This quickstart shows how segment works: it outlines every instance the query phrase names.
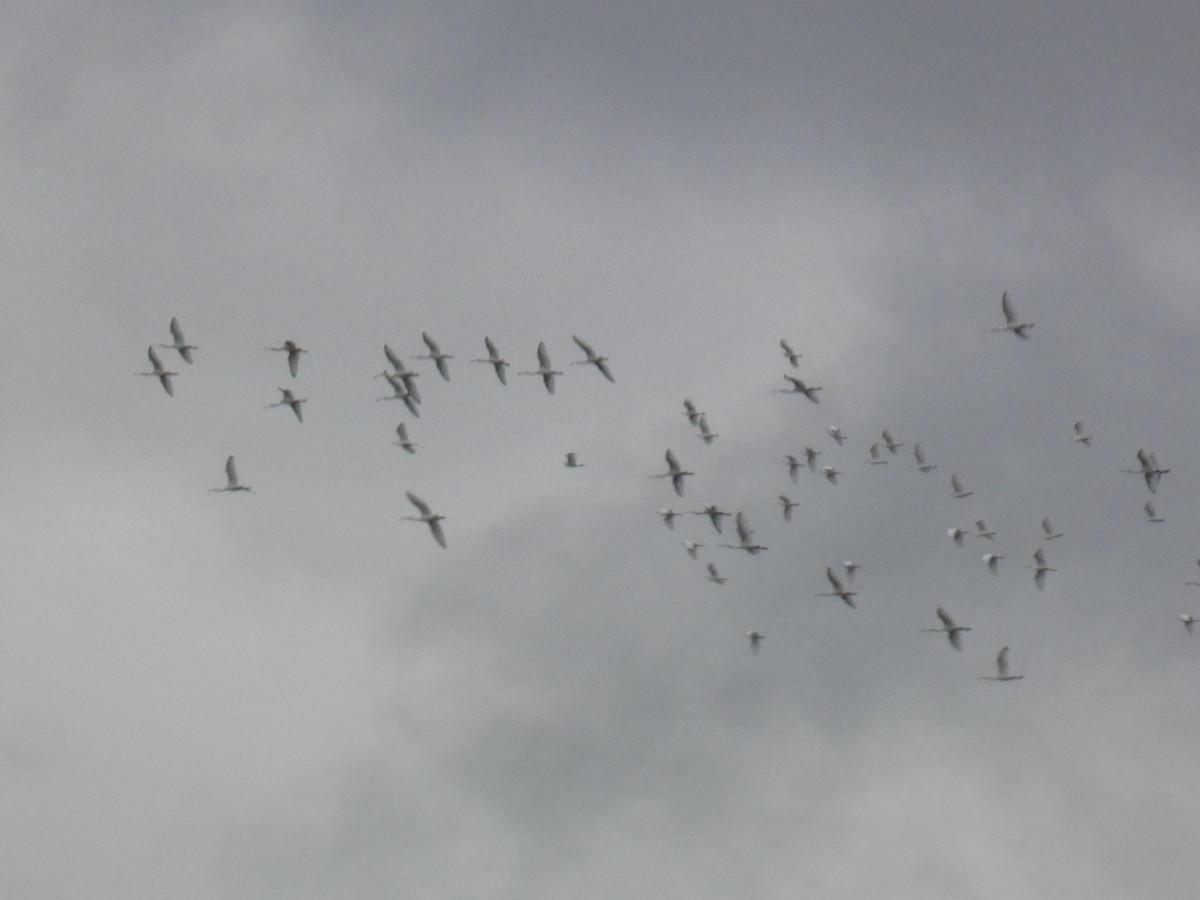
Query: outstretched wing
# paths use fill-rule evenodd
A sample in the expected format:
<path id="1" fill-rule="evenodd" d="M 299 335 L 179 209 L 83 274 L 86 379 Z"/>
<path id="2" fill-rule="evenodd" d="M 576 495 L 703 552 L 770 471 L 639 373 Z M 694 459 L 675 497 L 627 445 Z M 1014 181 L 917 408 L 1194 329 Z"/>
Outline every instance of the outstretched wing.
<path id="1" fill-rule="evenodd" d="M 1007 292 L 1006 291 L 1002 293 L 1002 310 L 1007 324 L 1011 325 L 1017 320 L 1011 306 Z"/>

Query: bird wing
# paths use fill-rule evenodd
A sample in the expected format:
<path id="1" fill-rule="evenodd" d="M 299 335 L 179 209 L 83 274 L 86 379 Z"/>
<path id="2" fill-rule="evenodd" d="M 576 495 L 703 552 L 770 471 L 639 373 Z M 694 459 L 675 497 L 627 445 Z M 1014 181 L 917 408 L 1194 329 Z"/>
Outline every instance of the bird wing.
<path id="1" fill-rule="evenodd" d="M 174 339 L 178 345 L 182 345 L 186 343 L 182 330 L 177 320 L 174 316 L 171 320 L 169 328 Z"/>
<path id="2" fill-rule="evenodd" d="M 498 358 L 498 351 L 494 344 L 489 337 L 485 337 L 484 342 L 489 354 L 492 358 Z"/>
<path id="3" fill-rule="evenodd" d="M 239 484 L 238 476 L 236 469 L 234 456 L 230 455 L 227 460 L 225 467 L 227 477 L 228 485 L 232 487 Z"/>
<path id="4" fill-rule="evenodd" d="M 298 368 L 299 354 L 299 348 L 294 348 L 288 350 L 288 364 L 291 376 L 296 377 Z"/>
<path id="5" fill-rule="evenodd" d="M 164 368 L 152 345 L 148 349 L 148 354 L 149 360 L 155 373 L 161 374 L 164 370 Z"/>
<path id="6" fill-rule="evenodd" d="M 678 474 L 682 469 L 676 457 L 671 449 L 668 449 L 665 454 L 665 459 L 672 475 Z"/>
<path id="7" fill-rule="evenodd" d="M 595 352 L 591 346 L 580 338 L 578 336 L 572 335 L 573 340 L 586 355 L 589 361 L 593 361 L 597 358 Z"/>
<path id="8" fill-rule="evenodd" d="M 998 675 L 1002 678 L 1007 676 L 1008 670 L 1008 663 L 1007 659 L 1009 647 L 1005 646 L 1000 650 L 996 660 Z"/>
<path id="9" fill-rule="evenodd" d="M 924 455 L 920 444 L 916 444 L 914 447 L 914 456 L 918 465 L 924 465 L 925 461 Z"/>
<path id="10" fill-rule="evenodd" d="M 432 533 L 435 539 L 442 548 L 446 548 L 447 545 L 445 537 L 439 520 L 435 519 L 428 522 Z"/>
<path id="11" fill-rule="evenodd" d="M 423 516 L 427 516 L 431 515 L 431 509 L 427 503 L 410 491 L 406 491 L 406 495 L 409 500 L 418 510 Z"/>
<path id="12" fill-rule="evenodd" d="M 961 483 L 957 475 L 952 475 L 951 478 L 952 488 L 955 493 L 962 493 L 962 488 Z"/>
<path id="13" fill-rule="evenodd" d="M 1148 501 L 1144 504 L 1144 509 L 1148 518 L 1156 518 L 1156 513 L 1152 502 Z"/>
<path id="14" fill-rule="evenodd" d="M 1002 292 L 1002 310 L 1007 324 L 1013 324 L 1016 320 L 1015 315 L 1010 304 L 1007 292 Z"/>
<path id="15" fill-rule="evenodd" d="M 386 357 L 396 371 L 404 371 L 406 367 L 401 359 L 395 353 L 388 344 L 385 344 L 383 348 Z"/>
<path id="16" fill-rule="evenodd" d="M 402 422 L 396 426 L 396 432 L 401 443 L 408 443 L 409 439 L 408 437 L 405 423 Z"/>
<path id="17" fill-rule="evenodd" d="M 537 349 L 537 354 L 540 366 L 545 369 L 551 369 L 551 364 L 550 359 L 547 351 L 544 342 L 540 342 Z"/>
<path id="18" fill-rule="evenodd" d="M 707 570 L 713 578 L 719 577 L 718 571 L 715 563 L 711 562 L 707 564 Z"/>
<path id="19" fill-rule="evenodd" d="M 1034 554 L 1034 559 L 1038 566 L 1046 566 L 1044 552 L 1042 548 L 1038 548 Z"/>
<path id="20" fill-rule="evenodd" d="M 827 567 L 826 572 L 827 577 L 836 593 L 840 594 L 846 592 L 841 582 L 833 571 L 831 567 Z"/>
<path id="21" fill-rule="evenodd" d="M 942 622 L 946 629 L 953 631 L 955 627 L 955 624 L 951 616 L 945 611 L 943 607 L 939 606 L 936 611 L 939 618 Z"/>
<path id="22" fill-rule="evenodd" d="M 606 379 L 615 383 L 615 379 L 611 373 L 606 362 L 600 359 L 594 361 L 596 366 Z"/>
<path id="23" fill-rule="evenodd" d="M 436 342 L 424 331 L 422 334 L 422 339 L 430 351 L 431 355 L 436 356 L 440 354 L 440 350 Z"/>

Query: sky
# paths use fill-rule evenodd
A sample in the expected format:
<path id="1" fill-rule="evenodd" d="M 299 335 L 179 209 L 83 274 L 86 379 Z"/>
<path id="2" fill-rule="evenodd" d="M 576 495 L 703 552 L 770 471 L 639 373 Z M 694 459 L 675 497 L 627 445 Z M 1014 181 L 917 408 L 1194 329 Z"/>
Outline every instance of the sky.
<path id="1" fill-rule="evenodd" d="M 0 882 L 9 896 L 157 898 L 787 898 L 1193 897 L 1200 871 L 1194 762 L 1200 747 L 1199 645 L 1178 617 L 1200 612 L 1199 414 L 1187 397 L 1200 375 L 1200 203 L 1196 198 L 1200 9 L 1193 4 L 710 3 L 382 2 L 78 4 L 8 3 L 0 27 L 0 287 L 7 298 L 0 337 L 0 559 Z M 421 373 L 419 418 L 386 396 L 384 342 Z M 746 555 L 692 511 L 710 502 L 741 513 L 767 551 Z M 175 316 L 195 350 L 193 365 L 160 348 L 175 396 L 141 373 Z M 809 445 L 842 472 L 836 485 L 804 468 L 793 484 L 783 459 Z M 822 594 L 844 559 L 857 561 L 855 609 Z M 444 516 L 445 550 L 411 516 L 410 490 Z M 1132 469 L 1142 448 L 1170 469 L 1152 496 Z M 529 371 L 542 341 L 562 375 L 552 396 Z M 1028 342 L 1002 332 L 1001 292 L 1033 327 Z M 481 363 L 488 335 L 512 364 L 506 387 Z M 969 629 L 957 653 L 936 629 L 939 605 Z M 574 334 L 610 358 L 613 384 L 581 361 Z M 693 473 L 679 498 L 663 478 L 667 448 Z M 424 331 L 452 355 L 448 383 L 424 359 Z M 785 371 L 821 387 L 820 404 L 780 392 Z M 693 399 L 718 437 L 707 447 L 681 412 Z M 885 427 L 905 446 L 874 467 L 867 455 Z M 294 379 L 273 346 L 288 338 L 307 348 Z M 274 403 L 283 387 L 306 399 L 303 424 Z M 219 492 L 230 453 L 251 492 Z M 1054 570 L 1038 592 L 1029 568 L 1040 545 Z M 1018 682 L 987 681 L 1003 645 Z M 410 456 L 392 443 L 400 420 L 417 446 Z M 956 546 L 946 530 L 996 530 Z M 917 441 L 936 470 L 913 468 Z M 778 341 L 803 354 L 793 371 Z M 1043 542 L 1043 516 L 1064 534 Z M 950 496 L 954 472 L 972 496 Z"/>

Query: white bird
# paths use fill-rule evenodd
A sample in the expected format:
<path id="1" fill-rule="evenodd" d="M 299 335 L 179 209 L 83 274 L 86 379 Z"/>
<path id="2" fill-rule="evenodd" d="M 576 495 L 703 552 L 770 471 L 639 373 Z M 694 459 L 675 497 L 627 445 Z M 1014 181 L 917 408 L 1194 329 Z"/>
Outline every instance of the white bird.
<path id="1" fill-rule="evenodd" d="M 684 493 L 684 477 L 694 475 L 693 472 L 682 469 L 672 450 L 668 449 L 665 454 L 665 458 L 668 466 L 668 472 L 651 476 L 653 478 L 670 478 L 677 495 L 682 497 Z"/>
<path id="2" fill-rule="evenodd" d="M 397 425 L 395 430 L 397 437 L 396 445 L 400 447 L 410 454 L 413 454 L 417 445 L 409 440 L 407 433 L 406 424 L 402 422 Z"/>
<path id="3" fill-rule="evenodd" d="M 669 529 L 674 529 L 674 519 L 680 514 L 671 508 L 663 508 L 657 511 Z"/>
<path id="4" fill-rule="evenodd" d="M 1142 475 L 1149 490 L 1155 494 L 1161 476 L 1170 472 L 1170 469 L 1164 469 L 1160 467 L 1153 452 L 1148 453 L 1143 449 L 1139 449 L 1136 454 L 1140 465 L 1140 469 L 1125 469 L 1121 472 Z"/>
<path id="5" fill-rule="evenodd" d="M 169 326 L 173 339 L 173 343 L 169 344 L 159 344 L 158 347 L 176 350 L 188 365 L 193 362 L 191 354 L 192 350 L 199 349 L 199 347 L 186 342 L 177 318 L 173 317 Z"/>
<path id="6" fill-rule="evenodd" d="M 735 528 L 739 537 L 739 543 L 735 545 L 729 544 L 720 544 L 723 547 L 742 550 L 751 555 L 755 555 L 760 551 L 769 549 L 768 547 L 755 543 L 753 539 L 753 531 L 748 527 L 743 513 L 738 511 L 735 515 Z"/>
<path id="7" fill-rule="evenodd" d="M 895 441 L 887 428 L 882 431 L 881 436 L 886 447 L 890 453 L 895 454 L 899 448 L 905 446 L 904 443 Z"/>
<path id="8" fill-rule="evenodd" d="M 270 408 L 286 406 L 290 406 L 298 421 L 302 422 L 301 404 L 306 403 L 307 398 L 297 398 L 290 389 L 278 388 L 282 395 L 281 400 L 275 403 L 269 404 L 263 408 Z"/>
<path id="9" fill-rule="evenodd" d="M 1049 567 L 1046 563 L 1044 552 L 1042 548 L 1038 548 L 1034 553 L 1035 565 L 1028 567 L 1034 570 L 1035 585 L 1040 592 L 1044 587 L 1046 573 L 1057 571 L 1056 569 Z"/>
<path id="10" fill-rule="evenodd" d="M 1196 621 L 1196 618 L 1189 614 L 1181 614 L 1179 617 L 1183 623 L 1189 634 L 1194 634 L 1193 627 Z"/>
<path id="11" fill-rule="evenodd" d="M 996 532 L 988 529 L 984 520 L 977 520 L 976 525 L 977 529 L 976 536 L 985 539 L 994 540 Z"/>
<path id="12" fill-rule="evenodd" d="M 699 436 L 707 445 L 711 445 L 713 441 L 719 434 L 712 432 L 709 427 L 705 415 L 701 414 L 698 418 L 697 426 L 700 432 Z"/>
<path id="13" fill-rule="evenodd" d="M 583 467 L 585 464 L 578 461 L 576 452 L 566 452 L 566 455 L 564 465 L 569 468 L 574 468 Z"/>
<path id="14" fill-rule="evenodd" d="M 801 465 L 799 459 L 793 455 L 786 455 L 784 460 L 787 467 L 789 476 L 794 483 L 797 482 L 797 478 Z"/>
<path id="15" fill-rule="evenodd" d="M 252 491 L 251 487 L 240 483 L 235 466 L 234 456 L 230 455 L 227 460 L 225 466 L 225 470 L 227 478 L 227 483 L 225 487 L 210 489 L 210 492 L 217 492 Z"/>
<path id="16" fill-rule="evenodd" d="M 506 386 L 506 380 L 505 367 L 510 365 L 507 360 L 500 356 L 496 347 L 490 338 L 485 336 L 484 342 L 489 355 L 487 358 L 479 358 L 471 360 L 471 362 L 488 364 L 492 366 L 501 384 Z"/>
<path id="17" fill-rule="evenodd" d="M 869 464 L 874 465 L 883 464 L 887 464 L 888 460 L 880 456 L 880 445 L 877 443 L 872 443 L 869 448 Z"/>
<path id="18" fill-rule="evenodd" d="M 265 348 L 266 350 L 276 352 L 285 352 L 288 354 L 287 359 L 289 370 L 292 377 L 296 377 L 297 373 L 300 354 L 309 352 L 301 347 L 294 340 L 284 340 L 279 347 Z"/>
<path id="19" fill-rule="evenodd" d="M 727 579 L 719 574 L 718 570 L 715 563 L 709 562 L 706 567 L 708 572 L 706 579 L 714 582 L 720 585 L 726 583 Z"/>
<path id="20" fill-rule="evenodd" d="M 782 508 L 784 520 L 790 522 L 792 517 L 792 511 L 798 504 L 785 495 L 780 494 L 778 499 Z"/>
<path id="21" fill-rule="evenodd" d="M 779 343 L 785 357 L 793 368 L 797 368 L 802 355 L 793 351 L 786 339 L 781 339 Z"/>
<path id="22" fill-rule="evenodd" d="M 718 533 L 722 533 L 722 529 L 720 519 L 725 516 L 729 516 L 729 513 L 720 509 L 718 505 L 714 504 L 704 505 L 701 510 L 693 511 L 693 514 L 707 516 L 715 529 Z"/>
<path id="23" fill-rule="evenodd" d="M 915 466 L 922 474 L 927 474 L 938 467 L 927 463 L 922 449 L 920 443 L 914 444 L 914 457 L 916 461 Z"/>
<path id="24" fill-rule="evenodd" d="M 1055 539 L 1063 536 L 1063 532 L 1056 532 L 1053 527 L 1048 517 L 1042 520 L 1041 524 L 1043 532 L 1043 539 L 1048 540 Z"/>
<path id="25" fill-rule="evenodd" d="M 158 378 L 163 388 L 169 396 L 173 396 L 173 386 L 170 378 L 177 375 L 177 372 L 167 371 L 164 367 L 155 351 L 154 346 L 148 348 L 148 355 L 153 371 L 149 372 L 139 372 L 138 375 Z"/>
<path id="26" fill-rule="evenodd" d="M 938 606 L 936 612 L 943 624 L 943 628 L 933 629 L 922 629 L 923 632 L 940 633 L 945 632 L 951 645 L 955 650 L 962 651 L 960 632 L 969 631 L 970 627 L 956 625 L 952 618 L 943 607 Z"/>
<path id="27" fill-rule="evenodd" d="M 847 560 L 848 561 L 843 561 L 842 566 L 847 576 L 847 579 L 852 583 L 854 579 L 855 572 L 863 566 L 853 561 Z"/>
<path id="28" fill-rule="evenodd" d="M 540 342 L 537 349 L 537 354 L 539 362 L 538 370 L 518 372 L 523 375 L 541 376 L 548 393 L 554 394 L 554 376 L 564 374 L 560 371 L 553 369 L 544 342 Z"/>
<path id="29" fill-rule="evenodd" d="M 806 463 L 812 473 L 816 471 L 817 456 L 821 455 L 821 451 L 818 451 L 811 447 L 807 446 L 804 449 Z"/>
<path id="30" fill-rule="evenodd" d="M 1001 300 L 1005 323 L 1004 327 L 997 327 L 986 329 L 990 332 L 1011 332 L 1022 339 L 1029 340 L 1028 330 L 1035 326 L 1033 322 L 1018 322 L 1011 305 L 1007 292 L 1003 292 Z"/>
<path id="31" fill-rule="evenodd" d="M 597 355 L 592 347 L 577 336 L 573 335 L 572 339 L 586 355 L 586 359 L 572 362 L 572 365 L 586 365 L 590 364 L 595 366 L 607 380 L 611 382 L 615 381 L 608 367 L 607 363 L 609 358 L 607 356 Z"/>
<path id="32" fill-rule="evenodd" d="M 688 418 L 689 422 L 694 426 L 696 426 L 699 416 L 704 414 L 699 411 L 690 399 L 685 399 L 683 402 L 684 410 L 683 415 Z"/>
<path id="33" fill-rule="evenodd" d="M 419 419 L 420 415 L 416 400 L 404 380 L 399 376 L 389 372 L 382 373 L 394 391 L 393 395 L 377 398 L 375 402 L 393 400 L 402 400 L 413 416 Z"/>
<path id="34" fill-rule="evenodd" d="M 1086 433 L 1082 422 L 1078 421 L 1073 424 L 1073 433 L 1072 440 L 1083 444 L 1090 447 L 1093 436 Z"/>
<path id="35" fill-rule="evenodd" d="M 958 547 L 963 547 L 963 539 L 966 532 L 961 528 L 955 527 L 953 528 L 947 529 L 947 533 Z"/>
<path id="36" fill-rule="evenodd" d="M 1155 524 L 1165 522 L 1164 518 L 1157 515 L 1153 503 L 1149 501 L 1147 501 L 1144 506 L 1147 522 Z"/>
<path id="37" fill-rule="evenodd" d="M 832 465 L 827 465 L 822 468 L 822 472 L 830 482 L 836 485 L 837 483 L 837 476 L 842 473 Z"/>
<path id="38" fill-rule="evenodd" d="M 757 656 L 759 651 L 759 643 L 767 636 L 755 630 L 751 630 L 745 634 L 749 641 L 752 653 Z"/>
<path id="39" fill-rule="evenodd" d="M 413 516 L 399 517 L 403 520 L 424 522 L 428 525 L 437 543 L 443 548 L 447 546 L 445 537 L 440 523 L 445 517 L 440 514 L 433 513 L 429 505 L 423 500 L 411 492 L 406 492 L 406 496 L 419 512 L 420 516 Z"/>
<path id="40" fill-rule="evenodd" d="M 832 592 L 826 592 L 815 594 L 819 596 L 838 597 L 843 600 L 846 604 L 852 608 L 857 608 L 855 603 L 852 598 L 856 596 L 856 592 L 850 590 L 844 586 L 831 567 L 827 567 L 826 571 L 826 575 L 833 589 Z"/>
<path id="41" fill-rule="evenodd" d="M 983 556 L 983 559 L 989 570 L 994 575 L 998 573 L 998 561 L 1005 558 L 1004 556 L 994 553 L 988 553 Z"/>
<path id="42" fill-rule="evenodd" d="M 1008 663 L 1007 659 L 1009 648 L 1006 646 L 1000 650 L 996 659 L 997 675 L 993 676 L 980 676 L 977 680 L 987 680 L 1000 682 L 1004 682 L 1023 679 L 1023 675 L 1008 675 Z"/>
<path id="43" fill-rule="evenodd" d="M 846 438 L 838 426 L 834 425 L 827 426 L 827 431 L 840 446 L 845 442 Z"/>
<path id="44" fill-rule="evenodd" d="M 801 379 L 786 373 L 782 376 L 792 384 L 792 388 L 777 389 L 773 389 L 773 392 L 789 394 L 796 393 L 803 393 L 812 403 L 819 404 L 819 399 L 815 394 L 824 388 L 817 386 L 809 386 Z"/>
<path id="45" fill-rule="evenodd" d="M 973 491 L 965 491 L 960 480 L 956 473 L 951 475 L 952 496 L 956 499 L 961 499 L 972 495 Z"/>
<path id="46" fill-rule="evenodd" d="M 683 545 L 690 558 L 695 559 L 697 558 L 698 550 L 704 546 L 703 544 L 696 541 L 687 540 L 682 542 Z"/>
<path id="47" fill-rule="evenodd" d="M 416 358 L 433 360 L 439 372 L 445 381 L 449 381 L 450 378 L 446 361 L 455 357 L 441 351 L 438 344 L 425 332 L 422 332 L 422 338 L 430 352 L 428 354 L 417 356 Z"/>
<path id="48" fill-rule="evenodd" d="M 408 393 L 416 403 L 422 402 L 415 381 L 420 373 L 408 368 L 401 358 L 392 350 L 388 344 L 384 344 L 383 349 L 386 356 L 393 368 L 392 375 L 402 380 Z M 385 371 L 375 377 L 387 377 L 389 373 Z"/>

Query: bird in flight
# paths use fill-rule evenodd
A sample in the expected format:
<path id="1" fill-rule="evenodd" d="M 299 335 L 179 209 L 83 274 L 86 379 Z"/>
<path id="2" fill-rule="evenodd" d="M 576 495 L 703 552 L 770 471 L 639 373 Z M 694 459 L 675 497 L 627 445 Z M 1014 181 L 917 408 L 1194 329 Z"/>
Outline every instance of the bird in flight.
<path id="1" fill-rule="evenodd" d="M 428 525 L 436 541 L 441 547 L 446 548 L 447 544 L 440 522 L 446 517 L 440 514 L 433 513 L 430 506 L 418 496 L 409 491 L 405 493 L 409 500 L 419 512 L 420 516 L 411 516 L 401 517 L 402 520 L 423 522 Z"/>
<path id="2" fill-rule="evenodd" d="M 756 656 L 758 655 L 760 642 L 767 636 L 756 630 L 751 630 L 745 634 L 749 641 L 751 652 Z"/>
<path id="3" fill-rule="evenodd" d="M 509 362 L 500 356 L 495 345 L 489 337 L 485 337 L 484 342 L 489 355 L 487 358 L 479 358 L 471 360 L 472 362 L 492 365 L 499 380 L 502 385 L 506 385 L 506 380 L 505 367 L 509 366 Z"/>
<path id="4" fill-rule="evenodd" d="M 848 580 L 852 583 L 854 579 L 855 572 L 863 566 L 853 561 L 847 560 L 842 563 L 842 567 L 846 574 Z"/>
<path id="5" fill-rule="evenodd" d="M 1035 565 L 1028 567 L 1034 570 L 1035 585 L 1040 592 L 1044 587 L 1046 573 L 1057 571 L 1047 565 L 1044 552 L 1042 548 L 1038 548 L 1034 553 Z"/>
<path id="6" fill-rule="evenodd" d="M 411 414 L 415 417 L 420 417 L 416 399 L 402 377 L 390 372 L 382 373 L 394 391 L 393 395 L 377 398 L 376 401 L 400 400 L 404 402 Z"/>
<path id="7" fill-rule="evenodd" d="M 200 348 L 197 346 L 186 342 L 181 327 L 178 322 L 177 318 L 173 317 L 170 322 L 169 328 L 173 338 L 173 343 L 169 344 L 160 344 L 159 347 L 169 349 L 176 349 L 185 362 L 192 365 L 192 361 L 191 351 Z"/>
<path id="8" fill-rule="evenodd" d="M 988 328 L 988 332 L 1011 332 L 1021 339 L 1028 340 L 1029 336 L 1028 332 L 1035 324 L 1031 322 L 1018 322 L 1007 293 L 1003 291 L 1001 300 L 1002 312 L 1005 319 L 1005 325 L 1001 327 Z"/>
<path id="9" fill-rule="evenodd" d="M 385 344 L 383 350 L 393 369 L 392 375 L 402 380 L 408 393 L 412 398 L 418 404 L 421 400 L 415 381 L 419 373 L 408 368 L 401 358 L 391 349 L 389 345 Z M 385 371 L 375 377 L 386 377 L 390 374 Z"/>
<path id="10" fill-rule="evenodd" d="M 836 485 L 837 483 L 837 476 L 842 473 L 835 467 L 831 465 L 822 466 L 822 472 L 830 482 Z"/>
<path id="11" fill-rule="evenodd" d="M 988 529 L 984 520 L 977 520 L 976 525 L 977 529 L 976 534 L 977 537 L 994 540 L 996 532 Z"/>
<path id="12" fill-rule="evenodd" d="M 1043 539 L 1048 540 L 1055 539 L 1063 536 L 1063 532 L 1055 531 L 1048 517 L 1043 519 L 1041 523 L 1043 532 Z"/>
<path id="13" fill-rule="evenodd" d="M 286 406 L 290 406 L 298 421 L 302 422 L 302 417 L 301 404 L 306 403 L 308 399 L 302 398 L 297 398 L 290 389 L 278 388 L 282 395 L 281 399 L 275 403 L 269 404 L 264 408 L 270 408 Z"/>
<path id="14" fill-rule="evenodd" d="M 310 352 L 301 347 L 293 340 L 284 340 L 279 347 L 266 348 L 266 350 L 276 352 L 286 352 L 289 370 L 292 377 L 297 377 L 300 354 Z"/>
<path id="15" fill-rule="evenodd" d="M 792 511 L 798 504 L 786 495 L 781 494 L 778 499 L 782 508 L 783 516 L 784 520 L 790 522 L 792 518 Z"/>
<path id="16" fill-rule="evenodd" d="M 1146 515 L 1145 520 L 1149 523 L 1157 524 L 1166 521 L 1163 517 L 1157 515 L 1153 504 L 1151 501 L 1147 501 L 1144 506 L 1144 510 Z"/>
<path id="17" fill-rule="evenodd" d="M 685 549 L 691 559 L 697 559 L 698 550 L 704 546 L 703 544 L 695 541 L 688 540 L 682 542 Z"/>
<path id="18" fill-rule="evenodd" d="M 720 435 L 711 431 L 707 422 L 705 414 L 702 414 L 698 417 L 697 424 L 700 434 L 698 435 L 707 445 L 711 445 L 714 439 Z"/>
<path id="19" fill-rule="evenodd" d="M 690 471 L 684 470 L 681 466 L 672 450 L 668 449 L 665 454 L 665 458 L 669 469 L 666 473 L 650 476 L 654 478 L 670 478 L 677 495 L 682 497 L 684 493 L 684 477 L 695 475 Z"/>
<path id="20" fill-rule="evenodd" d="M 608 357 L 606 356 L 597 355 L 592 347 L 586 342 L 577 336 L 572 335 L 572 339 L 586 355 L 586 359 L 573 362 L 572 365 L 586 365 L 590 364 L 595 366 L 605 378 L 611 382 L 615 381 L 607 365 Z"/>
<path id="21" fill-rule="evenodd" d="M 831 425 L 827 427 L 827 432 L 832 436 L 839 446 L 845 442 L 846 437 L 837 425 Z"/>
<path id="22" fill-rule="evenodd" d="M 674 520 L 679 514 L 678 512 L 669 507 L 660 509 L 658 512 L 664 523 L 668 528 L 673 529 L 674 527 Z"/>
<path id="23" fill-rule="evenodd" d="M 574 468 L 583 467 L 585 464 L 578 461 L 577 455 L 574 451 L 566 453 L 564 465 L 569 468 Z"/>
<path id="24" fill-rule="evenodd" d="M 449 381 L 450 378 L 446 361 L 454 356 L 442 352 L 436 341 L 423 331 L 422 338 L 430 352 L 427 354 L 415 357 L 421 359 L 430 359 L 434 361 L 437 369 L 445 381 Z"/>
<path id="25" fill-rule="evenodd" d="M 225 466 L 227 481 L 226 486 L 218 488 L 210 489 L 210 492 L 219 492 L 252 491 L 251 487 L 240 482 L 236 469 L 234 456 L 230 455 L 227 459 Z"/>
<path id="26" fill-rule="evenodd" d="M 996 659 L 997 674 L 994 676 L 980 676 L 977 680 L 985 680 L 1001 682 L 1013 681 L 1022 679 L 1024 675 L 1012 675 L 1008 674 L 1008 654 L 1009 648 L 1006 646 L 1000 650 Z"/>
<path id="27" fill-rule="evenodd" d="M 171 381 L 171 377 L 176 376 L 178 373 L 166 370 L 155 351 L 154 346 L 148 347 L 148 355 L 153 371 L 136 373 L 139 375 L 158 378 L 164 390 L 169 396 L 173 396 L 173 386 Z"/>
<path id="28" fill-rule="evenodd" d="M 826 567 L 826 575 L 832 587 L 832 591 L 815 594 L 819 596 L 838 597 L 849 606 L 852 608 L 857 608 L 853 598 L 857 594 L 844 586 L 831 567 Z"/>
<path id="29" fill-rule="evenodd" d="M 1072 440 L 1083 444 L 1090 447 L 1093 436 L 1086 433 L 1082 422 L 1078 421 L 1073 424 L 1073 432 Z"/>
<path id="30" fill-rule="evenodd" d="M 988 553 L 983 556 L 983 560 L 987 566 L 990 572 L 994 575 L 998 573 L 998 561 L 1005 558 L 1005 556 L 994 553 Z"/>
<path id="31" fill-rule="evenodd" d="M 540 366 L 536 370 L 519 372 L 520 375 L 541 376 L 548 393 L 554 394 L 554 379 L 556 375 L 563 375 L 561 371 L 553 369 L 544 342 L 540 342 L 537 349 L 537 354 Z"/>
<path id="32" fill-rule="evenodd" d="M 1189 614 L 1181 614 L 1179 617 L 1183 623 L 1189 634 L 1193 634 L 1193 627 L 1196 621 L 1196 618 Z"/>
<path id="33" fill-rule="evenodd" d="M 806 384 L 802 379 L 785 373 L 783 377 L 792 384 L 792 388 L 785 388 L 773 389 L 774 392 L 787 394 L 798 393 L 802 393 L 811 401 L 815 404 L 819 404 L 819 399 L 815 394 L 824 388 L 817 386 L 811 386 Z"/>
<path id="34" fill-rule="evenodd" d="M 690 399 L 684 399 L 683 404 L 684 408 L 683 415 L 688 418 L 690 424 L 697 425 L 698 419 L 703 413 L 699 411 Z"/>
<path id="35" fill-rule="evenodd" d="M 705 575 L 706 579 L 718 584 L 719 585 L 723 585 L 728 580 L 723 576 L 721 576 L 715 563 L 709 562 L 707 566 L 708 575 Z"/>
<path id="36" fill-rule="evenodd" d="M 751 555 L 755 555 L 760 551 L 769 549 L 768 547 L 755 543 L 753 539 L 753 532 L 748 526 L 745 520 L 744 513 L 739 512 L 735 514 L 735 529 L 738 534 L 739 544 L 720 544 L 723 547 L 742 550 Z"/>
<path id="37" fill-rule="evenodd" d="M 781 339 L 779 343 L 785 357 L 793 368 L 799 367 L 799 361 L 803 356 L 793 351 L 786 339 Z"/>
<path id="38" fill-rule="evenodd" d="M 708 517 L 717 533 L 722 533 L 722 529 L 720 519 L 725 516 L 729 516 L 729 513 L 720 509 L 718 505 L 714 504 L 704 505 L 700 510 L 692 512 L 696 515 L 703 515 Z"/>
<path id="39" fill-rule="evenodd" d="M 904 443 L 896 442 L 893 438 L 888 428 L 886 428 L 880 433 L 884 443 L 890 454 L 895 454 L 899 448 L 904 446 Z"/>
<path id="40" fill-rule="evenodd" d="M 936 611 L 938 618 L 943 622 L 943 627 L 935 629 L 922 629 L 923 632 L 946 633 L 951 646 L 956 650 L 962 651 L 960 632 L 969 631 L 971 627 L 956 625 L 953 619 L 942 606 L 938 606 Z"/>
<path id="41" fill-rule="evenodd" d="M 927 463 L 920 443 L 916 443 L 914 447 L 915 468 L 923 474 L 927 474 L 938 467 Z"/>
<path id="42" fill-rule="evenodd" d="M 397 437 L 396 445 L 400 447 L 410 454 L 413 454 L 417 445 L 409 439 L 405 423 L 401 422 L 397 426 L 395 430 Z"/>

